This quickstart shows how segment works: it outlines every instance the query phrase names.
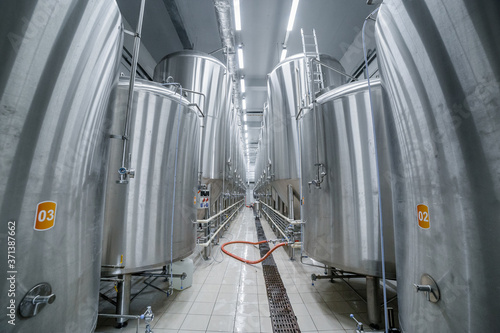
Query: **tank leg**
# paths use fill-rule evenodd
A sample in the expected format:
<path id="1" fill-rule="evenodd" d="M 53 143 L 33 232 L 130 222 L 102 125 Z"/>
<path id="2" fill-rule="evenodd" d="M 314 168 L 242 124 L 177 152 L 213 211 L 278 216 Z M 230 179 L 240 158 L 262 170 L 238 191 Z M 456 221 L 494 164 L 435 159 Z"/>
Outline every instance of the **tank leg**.
<path id="1" fill-rule="evenodd" d="M 126 274 L 119 277 L 124 281 L 118 283 L 118 290 L 117 299 L 116 314 L 123 315 L 128 315 L 130 306 L 131 284 L 131 274 Z M 122 328 L 128 325 L 128 319 L 122 318 L 118 318 L 117 321 L 116 328 Z"/>
<path id="2" fill-rule="evenodd" d="M 381 321 L 380 296 L 379 298 L 380 284 L 379 278 L 371 276 L 366 276 L 367 294 L 367 302 L 368 320 L 371 328 L 378 329 Z"/>

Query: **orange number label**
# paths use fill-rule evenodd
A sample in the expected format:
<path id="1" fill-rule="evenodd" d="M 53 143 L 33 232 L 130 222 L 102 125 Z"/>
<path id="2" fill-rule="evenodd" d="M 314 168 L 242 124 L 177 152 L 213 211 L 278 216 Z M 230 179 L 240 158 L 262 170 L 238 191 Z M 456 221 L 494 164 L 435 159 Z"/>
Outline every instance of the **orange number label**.
<path id="1" fill-rule="evenodd" d="M 423 204 L 419 204 L 418 206 L 417 204 L 417 216 L 418 224 L 421 228 L 425 229 L 429 229 L 430 227 L 430 221 L 429 210 L 428 206 Z"/>
<path id="2" fill-rule="evenodd" d="M 40 231 L 44 231 L 50 229 L 54 226 L 55 222 L 56 214 L 56 202 L 50 201 L 46 201 L 44 202 L 40 202 L 37 206 L 35 220 L 34 229 Z"/>

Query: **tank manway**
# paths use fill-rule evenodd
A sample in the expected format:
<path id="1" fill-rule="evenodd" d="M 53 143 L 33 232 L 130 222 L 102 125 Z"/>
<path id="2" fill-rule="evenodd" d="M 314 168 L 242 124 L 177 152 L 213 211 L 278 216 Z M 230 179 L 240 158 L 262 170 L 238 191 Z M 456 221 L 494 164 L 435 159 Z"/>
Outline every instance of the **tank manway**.
<path id="1" fill-rule="evenodd" d="M 272 324 L 274 333 L 295 332 L 301 332 L 298 325 L 296 316 L 295 315 L 282 280 L 272 254 L 271 253 L 262 263 L 263 272 L 266 285 L 267 294 Z M 259 218 L 255 218 L 255 223 L 258 237 L 258 241 L 267 240 Z M 259 245 L 261 257 L 265 255 L 270 250 L 269 243 L 266 242 Z"/>

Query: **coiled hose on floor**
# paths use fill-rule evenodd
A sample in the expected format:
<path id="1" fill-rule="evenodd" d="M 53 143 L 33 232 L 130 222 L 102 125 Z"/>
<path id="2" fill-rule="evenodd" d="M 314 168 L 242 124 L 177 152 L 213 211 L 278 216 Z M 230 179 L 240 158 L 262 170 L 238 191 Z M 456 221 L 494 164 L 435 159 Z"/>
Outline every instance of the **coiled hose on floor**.
<path id="1" fill-rule="evenodd" d="M 278 248 L 289 244 L 285 242 L 281 243 L 280 243 L 275 246 L 271 249 L 261 258 L 255 261 L 247 260 L 231 253 L 225 249 L 226 244 L 227 245 L 240 243 L 238 244 L 245 244 L 258 245 L 263 243 L 270 242 L 271 241 L 265 240 L 259 242 L 239 241 L 233 241 L 224 243 L 221 247 L 221 250 L 226 254 L 242 262 L 250 264 L 257 264 L 263 261 L 274 251 Z"/>

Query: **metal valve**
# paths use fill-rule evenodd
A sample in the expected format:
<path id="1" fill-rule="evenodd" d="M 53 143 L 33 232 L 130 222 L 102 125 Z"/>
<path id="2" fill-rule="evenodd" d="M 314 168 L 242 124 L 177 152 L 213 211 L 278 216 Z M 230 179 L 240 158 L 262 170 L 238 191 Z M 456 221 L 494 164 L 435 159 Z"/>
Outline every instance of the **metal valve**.
<path id="1" fill-rule="evenodd" d="M 317 189 L 321 189 L 321 184 L 324 180 L 324 178 L 327 174 L 325 165 L 321 163 L 318 163 L 314 165 L 317 167 L 317 175 L 316 179 L 313 180 L 308 182 L 308 186 L 315 185 L 315 186 Z"/>
<path id="2" fill-rule="evenodd" d="M 19 312 L 22 317 L 26 318 L 30 318 L 36 316 L 47 304 L 51 304 L 56 300 L 56 295 L 52 293 L 51 286 L 47 283 L 40 283 L 32 288 L 25 296 L 21 302 L 19 306 Z"/>
<path id="3" fill-rule="evenodd" d="M 350 318 L 352 318 L 356 323 L 356 332 L 359 333 L 364 332 L 363 323 L 362 323 L 355 318 L 353 314 L 350 314 Z"/>
<path id="4" fill-rule="evenodd" d="M 146 328 L 145 333 L 153 333 L 153 331 L 151 329 L 151 322 L 152 322 L 154 318 L 154 314 L 151 308 L 151 306 L 148 306 L 146 312 L 140 317 L 145 320 L 146 326 Z"/>
<path id="5" fill-rule="evenodd" d="M 440 299 L 440 292 L 438 287 L 435 281 L 431 276 L 427 274 L 423 274 L 420 281 L 420 284 L 414 284 L 415 289 L 417 293 L 422 292 L 426 293 L 427 300 L 430 302 L 435 303 L 439 301 Z"/>

